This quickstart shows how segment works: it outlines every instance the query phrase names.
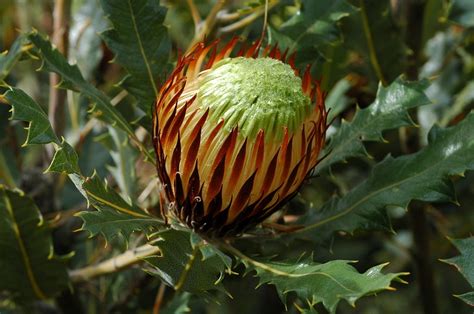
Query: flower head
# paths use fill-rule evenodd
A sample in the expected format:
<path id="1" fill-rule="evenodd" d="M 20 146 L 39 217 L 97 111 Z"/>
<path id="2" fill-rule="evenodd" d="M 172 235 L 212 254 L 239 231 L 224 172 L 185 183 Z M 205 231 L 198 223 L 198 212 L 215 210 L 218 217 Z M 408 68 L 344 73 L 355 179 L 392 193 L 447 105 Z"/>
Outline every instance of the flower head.
<path id="1" fill-rule="evenodd" d="M 291 57 L 287 62 L 286 53 L 282 54 L 277 47 L 268 47 L 259 55 L 259 44 L 255 43 L 247 50 L 241 48 L 236 57 L 229 57 L 238 40 L 234 39 L 218 53 L 217 41 L 207 46 L 203 43 L 197 44 L 189 54 L 180 58 L 173 72 L 161 89 L 154 111 L 154 144 L 157 156 L 158 175 L 163 185 L 162 208 L 166 205 L 167 211 L 197 232 L 215 236 L 223 236 L 240 233 L 254 226 L 276 211 L 295 194 L 310 170 L 317 164 L 319 153 L 324 143 L 326 127 L 326 112 L 324 106 L 324 97 L 317 82 L 311 79 L 309 66 L 301 79 Z"/>

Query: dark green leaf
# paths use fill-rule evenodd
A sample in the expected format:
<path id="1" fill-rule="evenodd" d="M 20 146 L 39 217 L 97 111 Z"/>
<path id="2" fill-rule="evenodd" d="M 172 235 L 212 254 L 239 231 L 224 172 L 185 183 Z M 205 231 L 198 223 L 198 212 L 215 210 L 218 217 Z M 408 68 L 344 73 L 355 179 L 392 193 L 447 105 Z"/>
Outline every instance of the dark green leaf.
<path id="1" fill-rule="evenodd" d="M 474 292 L 469 292 L 461 295 L 457 295 L 457 297 L 458 297 L 465 302 L 471 306 L 474 306 Z"/>
<path id="2" fill-rule="evenodd" d="M 163 24 L 166 13 L 166 9 L 160 5 L 159 1 L 147 0 L 125 0 L 121 1 L 107 0 L 102 0 L 101 4 L 105 12 L 112 23 L 113 28 L 103 32 L 102 36 L 109 47 L 116 54 L 116 61 L 122 65 L 129 73 L 122 83 L 127 90 L 139 100 L 140 107 L 149 115 L 151 114 L 150 107 L 158 95 L 158 85 L 165 72 L 171 47 L 166 28 Z"/>
<path id="3" fill-rule="evenodd" d="M 464 276 L 474 290 L 474 236 L 466 239 L 451 239 L 452 244 L 457 248 L 461 255 L 448 259 L 443 261 L 456 267 L 459 272 Z M 474 306 L 474 291 L 470 291 L 472 292 L 456 295 L 469 305 Z"/>
<path id="4" fill-rule="evenodd" d="M 411 200 L 418 200 L 428 202 L 444 202 L 453 200 L 454 188 L 448 176 L 461 175 L 467 170 L 474 169 L 474 116 L 472 112 L 468 117 L 457 125 L 446 129 L 442 129 L 436 126 L 430 132 L 427 146 L 417 153 L 396 158 L 389 156 L 375 166 L 369 178 L 341 198 L 333 198 L 320 209 L 310 214 L 306 222 L 309 226 L 299 231 L 304 236 L 310 237 L 315 240 L 321 240 L 340 230 L 348 232 L 352 232 L 358 229 L 366 229 L 377 228 L 390 230 L 388 218 L 385 210 L 387 206 L 398 206 L 405 209 Z"/>
<path id="5" fill-rule="evenodd" d="M 38 104 L 22 91 L 18 89 L 13 88 L 4 95 L 13 108 L 12 119 L 21 120 L 30 122 L 27 144 L 39 143 L 44 144 L 52 142 L 56 143 L 53 159 L 47 171 L 67 173 L 72 181 L 87 200 L 91 204 L 99 210 L 98 212 L 83 212 L 80 216 L 85 222 L 83 229 L 89 231 L 93 236 L 101 232 L 108 240 L 120 234 L 127 240 L 131 232 L 139 230 L 146 231 L 159 222 L 136 206 L 128 203 L 116 192 L 108 188 L 96 174 L 89 178 L 83 176 L 79 168 L 77 152 L 65 141 L 60 142 L 53 131 L 47 117 Z"/>
<path id="6" fill-rule="evenodd" d="M 85 178 L 80 175 L 73 174 L 69 177 L 91 205 L 95 207 L 98 211 L 82 211 L 78 215 L 84 222 L 81 229 L 89 232 L 91 236 L 102 234 L 107 241 L 117 238 L 123 238 L 127 243 L 131 234 L 136 231 L 141 231 L 148 235 L 157 231 L 157 229 L 163 226 L 163 222 L 145 212 L 134 204 L 126 202 L 115 190 L 111 189 L 94 173 L 92 177 Z"/>
<path id="7" fill-rule="evenodd" d="M 92 110 L 97 117 L 102 120 L 121 129 L 131 136 L 135 136 L 132 128 L 117 109 L 111 105 L 108 97 L 85 80 L 76 65 L 70 65 L 62 54 L 56 49 L 52 47 L 51 43 L 36 32 L 32 32 L 28 37 L 33 44 L 40 50 L 40 54 L 43 61 L 42 69 L 46 71 L 58 73 L 62 78 L 60 87 L 78 91 L 82 93 L 93 100 L 95 104 Z"/>
<path id="8" fill-rule="evenodd" d="M 5 78 L 10 72 L 13 67 L 20 58 L 25 48 L 25 45 L 27 41 L 25 37 L 21 35 L 16 38 L 9 51 L 5 51 L 4 53 L 0 53 L 0 83 L 2 83 Z"/>
<path id="9" fill-rule="evenodd" d="M 449 18 L 453 21 L 462 25 L 466 27 L 474 27 L 474 2 L 471 0 L 453 0 L 450 11 Z"/>
<path id="10" fill-rule="evenodd" d="M 98 211 L 82 211 L 77 215 L 85 222 L 81 228 L 81 229 L 89 232 L 91 236 L 95 236 L 98 234 L 102 234 L 108 242 L 116 238 L 123 237 L 124 241 L 129 241 L 130 235 L 134 232 L 139 231 L 149 235 L 154 232 L 156 232 L 159 227 L 163 226 L 162 222 L 150 216 L 144 217 L 139 217 L 114 210 L 108 209 L 102 209 Z"/>
<path id="11" fill-rule="evenodd" d="M 79 166 L 78 160 L 78 156 L 74 149 L 63 139 L 63 140 L 59 147 L 57 148 L 50 165 L 46 171 L 47 172 L 59 172 L 59 173 L 63 172 L 69 174 L 80 174 L 81 172 Z"/>
<path id="12" fill-rule="evenodd" d="M 274 285 L 285 303 L 287 294 L 294 292 L 302 300 L 311 305 L 322 303 L 331 313 L 335 313 L 338 304 L 341 300 L 345 300 L 353 306 L 358 299 L 367 295 L 371 295 L 383 290 L 389 290 L 391 282 L 396 279 L 400 281 L 399 277 L 403 273 L 395 274 L 383 274 L 381 271 L 386 264 L 379 265 L 368 269 L 365 273 L 361 274 L 347 261 L 337 260 L 321 264 L 313 262 L 311 258 L 308 258 L 295 262 L 259 261 L 242 259 L 248 270 L 255 270 L 260 280 L 260 284 L 266 283 Z"/>
<path id="13" fill-rule="evenodd" d="M 159 234 L 160 241 L 154 244 L 159 247 L 163 256 L 153 256 L 145 259 L 153 268 L 151 274 L 161 277 L 164 282 L 175 289 L 195 293 L 204 293 L 211 290 L 222 290 L 224 289 L 221 283 L 225 272 L 228 268 L 221 256 L 214 254 L 210 256 L 203 256 L 201 246 L 207 246 L 208 244 L 201 242 L 193 247 L 190 237 L 190 232 L 170 229 Z"/>
<path id="14" fill-rule="evenodd" d="M 341 48 L 352 52 L 352 59 L 362 57 L 364 62 L 357 61 L 355 65 L 357 72 L 369 70 L 368 74 L 372 74 L 373 81 L 379 81 L 383 80 L 389 83 L 398 77 L 404 66 L 407 53 L 407 49 L 404 43 L 403 33 L 401 27 L 395 22 L 394 16 L 398 12 L 392 12 L 392 7 L 390 1 L 368 0 L 357 1 L 359 8 L 358 13 L 350 15 L 348 18 L 341 21 L 341 28 L 344 38 L 344 42 Z M 363 70 L 359 68 L 361 63 L 366 66 Z M 376 63 L 379 67 L 379 74 Z"/>
<path id="15" fill-rule="evenodd" d="M 367 108 L 358 111 L 353 119 L 350 123 L 343 121 L 341 126 L 335 134 L 331 136 L 321 156 L 329 155 L 320 162 L 315 171 L 320 171 L 328 167 L 337 162 L 345 161 L 348 157 L 364 157 L 368 155 L 362 141 L 379 141 L 383 140 L 382 131 L 399 127 L 413 125 L 412 121 L 408 114 L 408 109 L 424 105 L 430 103 L 423 91 L 425 87 L 425 83 L 413 82 L 408 82 L 401 79 L 397 79 L 388 87 L 379 86 L 375 102 Z"/>
<path id="16" fill-rule="evenodd" d="M 84 178 L 84 182 L 82 183 L 82 187 L 86 192 L 89 200 L 93 206 L 99 209 L 110 209 L 139 218 L 147 218 L 151 217 L 142 210 L 136 206 L 128 203 L 115 191 L 107 186 L 107 183 L 104 184 L 100 178 L 95 174 L 93 174 L 92 177 Z"/>
<path id="17" fill-rule="evenodd" d="M 295 15 L 283 24 L 278 31 L 272 31 L 273 35 L 278 43 L 285 48 L 298 52 L 298 59 L 302 62 L 308 62 L 318 55 L 318 51 L 321 46 L 329 43 L 333 43 L 340 40 L 341 36 L 337 26 L 337 22 L 355 12 L 355 8 L 344 0 L 323 0 L 319 1 L 307 0 L 303 0 L 301 6 L 301 12 Z"/>
<path id="18" fill-rule="evenodd" d="M 43 110 L 34 100 L 21 90 L 16 88 L 11 88 L 4 96 L 5 98 L 12 107 L 12 114 L 11 119 L 25 121 L 29 122 L 27 137 L 24 145 L 35 144 L 44 144 L 53 142 L 59 144 L 60 142 L 53 130 L 46 114 Z"/>
<path id="19" fill-rule="evenodd" d="M 53 254 L 51 232 L 33 201 L 19 192 L 7 190 L 0 184 L 0 252 L 0 290 L 6 290 L 15 298 L 19 300 L 48 299 L 68 287 L 68 275 L 64 263 Z"/>
<path id="20" fill-rule="evenodd" d="M 176 294 L 173 298 L 173 299 L 168 302 L 161 312 L 164 314 L 179 314 L 190 313 L 191 311 L 190 307 L 188 305 L 190 301 L 191 295 L 190 293 L 182 293 L 180 294 Z"/>

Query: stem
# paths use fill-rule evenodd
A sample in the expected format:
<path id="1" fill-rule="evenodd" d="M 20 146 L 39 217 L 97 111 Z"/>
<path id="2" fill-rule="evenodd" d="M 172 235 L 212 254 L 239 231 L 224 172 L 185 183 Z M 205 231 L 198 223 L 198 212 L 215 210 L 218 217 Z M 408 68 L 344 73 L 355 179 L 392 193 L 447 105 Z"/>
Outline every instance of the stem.
<path id="1" fill-rule="evenodd" d="M 199 29 L 195 34 L 194 38 L 189 46 L 187 54 L 191 48 L 196 44 L 200 42 L 211 32 L 215 25 L 217 21 L 217 17 L 222 8 L 227 4 L 228 0 L 218 0 L 213 7 L 203 23 L 200 24 Z"/>
<path id="2" fill-rule="evenodd" d="M 415 244 L 415 251 L 413 252 L 417 274 L 417 279 L 419 287 L 419 292 L 424 311 L 427 314 L 435 314 L 439 313 L 437 302 L 437 294 L 435 288 L 433 262 L 430 243 L 430 232 L 426 212 L 426 207 L 421 204 L 410 205 L 409 212 Z"/>
<path id="3" fill-rule="evenodd" d="M 408 6 L 406 10 L 407 14 L 406 36 L 405 40 L 408 47 L 411 49 L 412 53 L 408 55 L 407 60 L 407 65 L 405 71 L 406 75 L 409 80 L 418 80 L 418 75 L 422 45 L 423 22 L 425 2 L 424 0 L 407 0 L 407 4 Z"/>
<path id="4" fill-rule="evenodd" d="M 192 255 L 191 255 L 189 260 L 180 276 L 180 277 L 177 283 L 174 288 L 175 288 L 176 292 L 179 293 L 183 287 L 185 283 L 189 273 L 194 264 L 195 261 L 201 244 L 197 244 L 193 249 Z"/>
<path id="5" fill-rule="evenodd" d="M 384 76 L 380 65 L 377 56 L 373 39 L 368 20 L 368 18 L 364 0 L 360 0 L 360 10 L 364 32 L 366 38 L 369 51 L 369 56 L 371 63 L 378 78 L 383 86 L 387 86 L 387 82 Z"/>
<path id="6" fill-rule="evenodd" d="M 158 247 L 148 244 L 144 245 L 127 251 L 117 256 L 104 261 L 96 265 L 88 266 L 80 269 L 69 271 L 69 277 L 73 283 L 88 281 L 99 276 L 110 274 L 121 270 L 143 261 L 143 258 L 160 253 L 160 249 Z"/>
<path id="7" fill-rule="evenodd" d="M 265 5 L 261 7 L 251 14 L 234 23 L 231 24 L 224 27 L 219 28 L 218 33 L 220 34 L 231 33 L 250 24 L 255 20 L 261 16 L 267 14 L 267 12 L 277 4 L 278 4 L 278 1 L 275 1 L 271 3 L 266 3 Z M 265 30 L 266 26 L 266 22 L 267 18 L 265 16 L 264 20 L 264 24 L 263 29 Z"/>
<path id="8" fill-rule="evenodd" d="M 426 206 L 417 203 L 410 205 L 409 213 L 415 244 L 414 260 L 417 272 L 417 279 L 419 287 L 419 294 L 423 305 L 424 313 L 429 314 L 435 314 L 439 313 L 439 308 L 437 302 L 437 296 L 434 279 L 433 264 L 433 259 L 431 255 L 430 242 L 430 233 L 426 211 Z M 407 25 L 405 42 L 412 52 L 407 58 L 407 66 L 405 70 L 406 75 L 409 80 L 418 80 L 418 75 L 422 45 L 423 21 L 425 4 L 425 0 L 408 0 L 406 12 L 407 14 L 406 19 Z M 418 150 L 420 146 L 417 133 L 415 136 L 415 143 L 412 145 L 405 145 L 406 153 L 414 152 Z"/>
<path id="9" fill-rule="evenodd" d="M 62 81 L 59 75 L 55 73 L 50 73 L 50 79 L 49 104 L 48 116 L 54 131 L 59 137 L 64 134 L 65 122 L 65 109 L 66 91 L 56 87 Z M 68 47 L 69 22 L 71 2 L 70 0 L 56 0 L 55 2 L 53 15 L 54 21 L 52 38 L 52 42 L 57 48 L 60 53 L 67 57 Z"/>
<path id="10" fill-rule="evenodd" d="M 194 0 L 187 0 L 188 5 L 195 25 L 195 32 L 198 32 L 199 26 L 201 22 L 201 17 L 197 8 L 194 2 Z"/>
<path id="11" fill-rule="evenodd" d="M 163 301 L 164 296 L 166 289 L 166 285 L 162 282 L 160 285 L 158 292 L 156 296 L 155 302 L 153 308 L 152 314 L 159 314 Z"/>

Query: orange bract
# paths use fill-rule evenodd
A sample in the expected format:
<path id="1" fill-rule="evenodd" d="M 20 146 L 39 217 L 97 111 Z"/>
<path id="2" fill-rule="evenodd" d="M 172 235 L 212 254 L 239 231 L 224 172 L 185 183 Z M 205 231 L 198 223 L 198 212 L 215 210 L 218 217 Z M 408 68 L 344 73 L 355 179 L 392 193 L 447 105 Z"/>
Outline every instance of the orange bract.
<path id="1" fill-rule="evenodd" d="M 308 66 L 301 80 L 301 90 L 315 106 L 295 131 L 289 131 L 288 126 L 282 125 L 283 136 L 279 140 L 265 136 L 265 129 L 259 129 L 255 137 L 244 136 L 237 126 L 226 131 L 223 119 L 216 121 L 210 119 L 211 110 L 202 107 L 198 98 L 199 84 L 217 62 L 229 57 L 238 41 L 235 37 L 221 51 L 217 52 L 218 40 L 207 46 L 203 43 L 197 44 L 188 55 L 179 58 L 176 67 L 162 88 L 154 109 L 153 132 L 154 147 L 156 151 L 158 175 L 163 185 L 162 198 L 162 209 L 165 215 L 170 213 L 196 231 L 212 236 L 222 236 L 238 234 L 254 226 L 276 211 L 295 194 L 310 170 L 317 164 L 319 153 L 324 143 L 326 127 L 326 112 L 324 106 L 324 96 L 317 81 L 312 80 Z M 275 47 L 268 47 L 258 56 L 259 44 L 255 43 L 247 49 L 241 49 L 237 55 L 248 58 L 272 58 L 290 64 L 296 75 L 300 75 L 292 59 Z"/>

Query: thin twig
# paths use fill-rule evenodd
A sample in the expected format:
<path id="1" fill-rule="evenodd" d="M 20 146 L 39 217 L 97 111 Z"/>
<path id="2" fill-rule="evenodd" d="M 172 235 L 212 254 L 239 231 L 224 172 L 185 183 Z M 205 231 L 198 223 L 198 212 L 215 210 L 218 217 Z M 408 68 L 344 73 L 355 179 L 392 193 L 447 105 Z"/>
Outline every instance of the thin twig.
<path id="1" fill-rule="evenodd" d="M 96 265 L 88 266 L 83 268 L 70 271 L 69 274 L 71 281 L 76 283 L 81 282 L 88 281 L 99 276 L 110 274 L 121 270 L 135 264 L 142 262 L 143 258 L 160 253 L 160 249 L 156 246 L 146 244 L 137 248 L 129 250 L 117 256 L 104 261 Z"/>
<path id="2" fill-rule="evenodd" d="M 166 289 L 166 285 L 162 282 L 160 285 L 160 286 L 155 299 L 155 303 L 154 304 L 152 313 L 155 314 L 159 314 L 163 301 L 164 296 Z"/>
<path id="3" fill-rule="evenodd" d="M 192 14 L 193 21 L 195 25 L 195 32 L 198 32 L 199 26 L 202 21 L 201 22 L 201 17 L 197 8 L 194 2 L 194 0 L 187 0 L 188 5 L 190 10 L 191 16 Z"/>
<path id="4" fill-rule="evenodd" d="M 271 8 L 272 8 L 278 4 L 278 1 L 275 1 L 271 3 L 267 3 L 263 6 L 259 8 L 251 14 L 232 24 L 219 28 L 218 33 L 221 34 L 230 33 L 234 32 L 239 29 L 247 26 L 257 19 L 261 16 L 264 15 L 264 24 L 263 29 L 265 30 L 267 22 L 267 17 L 265 16 Z"/>
<path id="5" fill-rule="evenodd" d="M 217 21 L 217 16 L 224 6 L 227 4 L 228 0 L 218 0 L 215 4 L 206 18 L 204 22 L 199 25 L 199 28 L 194 37 L 189 47 L 187 52 L 196 44 L 204 40 L 204 39 L 213 29 Z"/>
<path id="6" fill-rule="evenodd" d="M 234 12 L 230 13 L 224 11 L 220 11 L 217 16 L 218 21 L 221 22 L 229 22 L 234 21 L 238 19 L 242 16 L 242 13 L 238 12 Z"/>

